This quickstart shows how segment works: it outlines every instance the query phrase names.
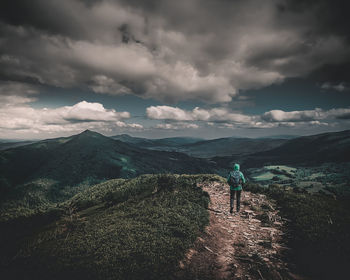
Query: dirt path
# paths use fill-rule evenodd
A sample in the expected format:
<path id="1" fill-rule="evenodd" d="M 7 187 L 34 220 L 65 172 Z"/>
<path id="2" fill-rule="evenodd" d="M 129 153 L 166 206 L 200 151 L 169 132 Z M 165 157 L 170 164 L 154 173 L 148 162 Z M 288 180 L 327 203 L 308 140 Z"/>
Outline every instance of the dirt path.
<path id="1" fill-rule="evenodd" d="M 283 221 L 279 215 L 272 202 L 267 199 L 264 195 L 247 192 L 242 192 L 241 205 L 241 213 L 229 214 L 229 198 L 228 185 L 216 182 L 213 183 L 200 185 L 199 186 L 209 193 L 211 201 L 209 206 L 210 212 L 210 223 L 202 236 L 198 238 L 193 248 L 189 250 L 184 260 L 180 262 L 180 267 L 183 272 L 179 274 L 181 278 L 195 279 L 243 279 L 247 280 L 262 279 L 267 279 L 271 280 L 278 279 L 305 279 L 291 273 L 288 268 L 282 257 L 283 253 L 288 249 L 282 244 L 283 228 Z"/>

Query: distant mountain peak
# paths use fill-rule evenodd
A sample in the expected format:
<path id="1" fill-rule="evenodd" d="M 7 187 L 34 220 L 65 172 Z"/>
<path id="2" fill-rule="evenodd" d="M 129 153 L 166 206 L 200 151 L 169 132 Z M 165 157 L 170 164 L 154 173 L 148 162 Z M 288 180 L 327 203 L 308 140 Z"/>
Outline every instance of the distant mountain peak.
<path id="1" fill-rule="evenodd" d="M 105 136 L 104 135 L 97 132 L 93 131 L 87 129 L 87 130 L 84 131 L 78 134 L 74 135 L 73 134 L 73 139 L 93 139 L 91 138 L 98 139 L 109 139 L 109 137 Z"/>
<path id="2" fill-rule="evenodd" d="M 77 135 L 77 136 L 82 135 L 89 136 L 89 135 L 93 136 L 97 136 L 97 135 L 101 136 L 105 136 L 97 132 L 87 129 L 82 132 L 78 134 Z"/>
<path id="3" fill-rule="evenodd" d="M 79 134 L 84 134 L 97 133 L 97 132 L 92 131 L 88 129 L 85 130 Z"/>

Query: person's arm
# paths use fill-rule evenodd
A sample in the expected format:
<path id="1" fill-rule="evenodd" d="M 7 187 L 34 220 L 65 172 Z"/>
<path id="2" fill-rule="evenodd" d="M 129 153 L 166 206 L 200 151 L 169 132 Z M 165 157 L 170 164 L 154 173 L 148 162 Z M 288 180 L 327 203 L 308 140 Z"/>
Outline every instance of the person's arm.
<path id="1" fill-rule="evenodd" d="M 242 172 L 240 172 L 241 179 L 243 184 L 247 183 L 246 182 L 245 178 Z"/>

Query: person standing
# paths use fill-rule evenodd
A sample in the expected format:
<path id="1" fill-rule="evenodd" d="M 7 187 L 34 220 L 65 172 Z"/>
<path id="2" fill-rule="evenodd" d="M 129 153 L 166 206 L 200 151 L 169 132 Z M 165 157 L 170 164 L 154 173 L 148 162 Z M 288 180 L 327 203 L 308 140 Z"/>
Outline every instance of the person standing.
<path id="1" fill-rule="evenodd" d="M 240 166 L 237 162 L 234 165 L 234 170 L 230 172 L 227 178 L 227 181 L 230 186 L 230 212 L 232 215 L 233 211 L 235 196 L 237 201 L 236 204 L 236 209 L 238 213 L 240 210 L 240 201 L 242 189 L 242 185 L 245 183 L 245 179 L 243 174 L 240 170 Z"/>

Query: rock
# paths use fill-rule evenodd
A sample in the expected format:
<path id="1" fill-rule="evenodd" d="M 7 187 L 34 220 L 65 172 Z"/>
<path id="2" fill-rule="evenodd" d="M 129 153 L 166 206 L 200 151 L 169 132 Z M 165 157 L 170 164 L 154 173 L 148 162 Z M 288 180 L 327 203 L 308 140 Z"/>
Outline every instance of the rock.
<path id="1" fill-rule="evenodd" d="M 273 228 L 269 227 L 262 227 L 259 229 L 264 230 L 269 230 L 270 231 L 275 230 Z"/>
<path id="2" fill-rule="evenodd" d="M 185 267 L 184 263 L 181 261 L 180 261 L 179 265 L 180 269 L 184 269 Z"/>
<path id="3" fill-rule="evenodd" d="M 214 253 L 209 247 L 205 246 L 203 247 L 212 253 Z"/>

